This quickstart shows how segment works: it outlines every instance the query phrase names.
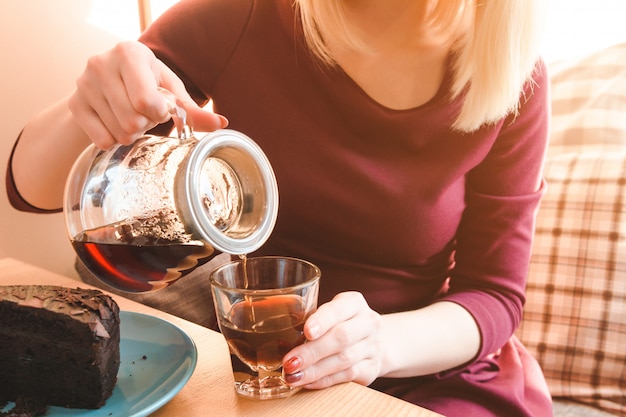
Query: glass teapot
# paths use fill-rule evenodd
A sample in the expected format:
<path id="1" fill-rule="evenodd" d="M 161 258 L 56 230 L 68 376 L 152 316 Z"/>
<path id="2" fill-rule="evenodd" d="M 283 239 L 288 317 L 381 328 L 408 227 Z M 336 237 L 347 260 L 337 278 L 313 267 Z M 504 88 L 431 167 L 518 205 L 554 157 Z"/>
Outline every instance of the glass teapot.
<path id="1" fill-rule="evenodd" d="M 79 258 L 94 275 L 110 286 L 128 292 L 148 292 L 166 287 L 220 253 L 247 254 L 261 247 L 274 229 L 278 208 L 278 190 L 273 170 L 265 154 L 254 141 L 242 133 L 228 129 L 217 130 L 197 140 L 186 122 L 186 113 L 170 92 L 162 91 L 167 100 L 179 137 L 144 136 L 131 145 L 116 145 L 105 152 L 90 144 L 74 163 L 65 186 L 64 213 L 70 240 Z"/>

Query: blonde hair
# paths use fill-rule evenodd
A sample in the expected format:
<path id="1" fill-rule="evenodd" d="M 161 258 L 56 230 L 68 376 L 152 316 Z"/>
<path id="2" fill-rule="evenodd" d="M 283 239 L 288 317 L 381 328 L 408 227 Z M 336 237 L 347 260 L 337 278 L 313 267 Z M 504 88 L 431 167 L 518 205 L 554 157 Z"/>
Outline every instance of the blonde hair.
<path id="1" fill-rule="evenodd" d="M 532 74 L 539 56 L 540 35 L 543 27 L 545 0 L 430 0 L 423 2 L 422 23 L 432 36 L 449 39 L 455 56 L 451 99 L 464 93 L 464 101 L 452 127 L 460 131 L 471 132 L 486 124 L 494 123 L 511 114 L 517 114 L 521 90 Z M 346 23 L 341 0 L 295 0 L 302 22 L 306 41 L 313 54 L 324 63 L 332 66 L 336 64 L 328 42 L 345 48 L 362 49 L 366 47 Z M 420 22 L 416 16 L 416 25 Z"/>

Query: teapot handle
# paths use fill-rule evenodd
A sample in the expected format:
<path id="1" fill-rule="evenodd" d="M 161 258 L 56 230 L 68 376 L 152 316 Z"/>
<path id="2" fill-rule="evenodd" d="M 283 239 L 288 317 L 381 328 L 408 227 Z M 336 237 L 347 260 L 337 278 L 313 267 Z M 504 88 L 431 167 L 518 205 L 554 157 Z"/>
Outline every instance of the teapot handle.
<path id="1" fill-rule="evenodd" d="M 193 138 L 193 132 L 191 127 L 187 123 L 187 114 L 180 101 L 173 93 L 168 90 L 161 87 L 158 87 L 159 92 L 164 96 L 168 105 L 168 110 L 171 115 L 173 121 L 177 131 L 179 140 L 183 140 Z"/>

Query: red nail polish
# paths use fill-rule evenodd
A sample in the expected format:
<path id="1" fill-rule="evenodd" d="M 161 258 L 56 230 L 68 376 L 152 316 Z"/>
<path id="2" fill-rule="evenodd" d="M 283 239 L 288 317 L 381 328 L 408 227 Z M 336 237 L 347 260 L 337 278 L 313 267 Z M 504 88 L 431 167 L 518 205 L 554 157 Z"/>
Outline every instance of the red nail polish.
<path id="1" fill-rule="evenodd" d="M 294 374 L 300 367 L 302 365 L 301 360 L 299 357 L 291 357 L 284 363 L 283 368 L 286 374 Z"/>
<path id="2" fill-rule="evenodd" d="M 295 383 L 301 380 L 303 376 L 303 371 L 299 371 L 294 373 L 288 374 L 284 374 L 284 380 L 289 384 Z"/>

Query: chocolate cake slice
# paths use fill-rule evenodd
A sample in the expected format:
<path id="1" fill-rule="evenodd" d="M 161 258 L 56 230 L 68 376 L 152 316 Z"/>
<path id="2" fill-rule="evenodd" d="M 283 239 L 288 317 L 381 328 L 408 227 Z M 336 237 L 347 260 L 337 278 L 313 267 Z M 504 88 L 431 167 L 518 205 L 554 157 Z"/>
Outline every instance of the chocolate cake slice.
<path id="1" fill-rule="evenodd" d="M 15 401 L 22 398 L 33 398 L 50 405 L 73 408 L 95 409 L 101 407 L 111 395 L 116 382 L 120 361 L 120 330 L 119 307 L 112 298 L 97 290 L 34 285 L 30 286 L 0 286 L 0 400 Z"/>

